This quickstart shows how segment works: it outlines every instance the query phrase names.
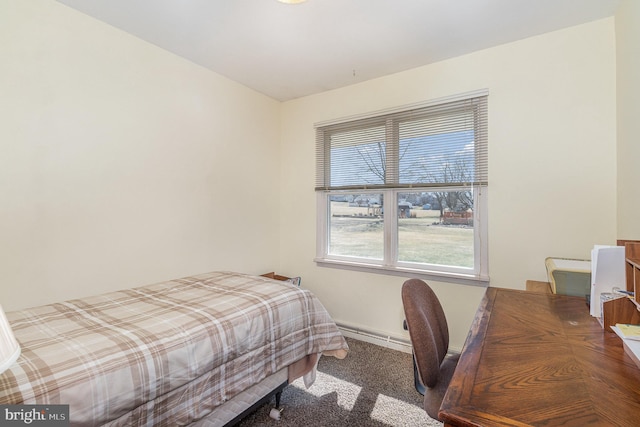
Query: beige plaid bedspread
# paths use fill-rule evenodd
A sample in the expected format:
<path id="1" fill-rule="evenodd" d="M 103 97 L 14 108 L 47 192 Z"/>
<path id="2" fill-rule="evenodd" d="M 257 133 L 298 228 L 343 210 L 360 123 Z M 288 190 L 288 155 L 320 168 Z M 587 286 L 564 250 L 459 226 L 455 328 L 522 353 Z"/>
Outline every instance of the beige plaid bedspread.
<path id="1" fill-rule="evenodd" d="M 70 404 L 71 425 L 128 425 L 168 426 L 185 425 L 206 415 L 212 410 L 246 388 L 307 355 L 320 352 L 342 358 L 348 349 L 347 344 L 323 306 L 313 294 L 284 282 L 229 272 L 215 272 L 76 300 L 6 313 L 23 351 L 17 363 L 0 376 L 0 404 Z"/>

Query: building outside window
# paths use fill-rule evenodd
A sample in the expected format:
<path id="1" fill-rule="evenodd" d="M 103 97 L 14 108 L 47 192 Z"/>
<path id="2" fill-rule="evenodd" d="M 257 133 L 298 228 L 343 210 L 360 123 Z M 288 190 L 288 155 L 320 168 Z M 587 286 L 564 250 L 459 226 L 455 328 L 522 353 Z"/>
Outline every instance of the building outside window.
<path id="1" fill-rule="evenodd" d="M 316 263 L 393 274 L 447 278 L 454 281 L 475 283 L 488 281 L 487 260 L 487 204 L 488 178 L 487 90 L 369 115 L 316 124 L 316 130 L 318 225 Z"/>

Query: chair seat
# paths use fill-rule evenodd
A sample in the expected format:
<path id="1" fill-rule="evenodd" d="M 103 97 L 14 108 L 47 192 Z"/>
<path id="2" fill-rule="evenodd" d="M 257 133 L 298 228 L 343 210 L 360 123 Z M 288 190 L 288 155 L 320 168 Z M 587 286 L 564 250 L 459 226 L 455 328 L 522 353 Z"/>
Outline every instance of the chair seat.
<path id="1" fill-rule="evenodd" d="M 455 370 L 460 355 L 448 353 L 441 365 L 440 372 L 440 377 L 438 383 L 432 388 L 425 388 L 424 406 L 425 410 L 430 417 L 434 419 L 439 419 L 438 414 L 442 401 Z"/>

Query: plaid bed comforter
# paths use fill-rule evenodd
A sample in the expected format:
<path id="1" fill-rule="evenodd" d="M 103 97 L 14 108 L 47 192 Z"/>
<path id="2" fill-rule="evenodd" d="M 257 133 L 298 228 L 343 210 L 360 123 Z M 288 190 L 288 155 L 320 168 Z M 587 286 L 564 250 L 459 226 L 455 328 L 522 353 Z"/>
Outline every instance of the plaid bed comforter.
<path id="1" fill-rule="evenodd" d="M 134 425 L 167 426 L 184 425 L 201 418 L 244 389 L 307 355 L 320 352 L 342 358 L 346 355 L 347 344 L 321 303 L 308 291 L 297 288 L 288 283 L 230 272 L 215 272 L 76 300 L 6 313 L 23 351 L 18 362 L 0 376 L 0 404 L 69 404 L 71 425 Z"/>

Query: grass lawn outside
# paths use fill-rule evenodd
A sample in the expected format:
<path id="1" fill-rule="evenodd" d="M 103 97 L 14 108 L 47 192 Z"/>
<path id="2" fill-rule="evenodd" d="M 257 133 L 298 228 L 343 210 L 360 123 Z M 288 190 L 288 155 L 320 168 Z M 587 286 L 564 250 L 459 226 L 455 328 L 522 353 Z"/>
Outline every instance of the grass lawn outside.
<path id="1" fill-rule="evenodd" d="M 444 225 L 440 224 L 440 214 L 438 210 L 425 210 L 419 208 L 411 210 L 411 218 L 398 218 L 398 261 L 474 268 L 474 231 L 472 226 Z M 330 255 L 353 256 L 382 260 L 384 252 L 384 240 L 383 219 L 381 215 L 374 215 L 371 208 L 350 206 L 348 202 L 331 202 Z"/>

